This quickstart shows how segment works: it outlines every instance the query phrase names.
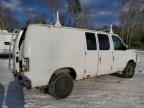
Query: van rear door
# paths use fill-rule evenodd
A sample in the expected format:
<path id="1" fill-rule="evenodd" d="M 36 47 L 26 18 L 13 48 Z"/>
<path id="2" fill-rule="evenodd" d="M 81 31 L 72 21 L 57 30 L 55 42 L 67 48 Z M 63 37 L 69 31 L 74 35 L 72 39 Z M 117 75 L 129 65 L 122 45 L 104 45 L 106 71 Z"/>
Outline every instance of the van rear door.
<path id="1" fill-rule="evenodd" d="M 11 42 L 12 46 L 12 51 L 13 49 L 12 53 L 13 57 L 12 55 L 13 59 L 12 63 L 11 60 L 9 60 L 9 66 L 10 70 L 14 73 L 16 73 L 20 72 L 19 63 L 19 57 L 20 59 L 19 52 L 19 42 L 23 33 L 23 30 L 15 30 L 14 32 L 15 36 L 14 34 L 11 41 L 13 42 Z M 10 65 L 12 64 L 12 68 Z"/>
<path id="2" fill-rule="evenodd" d="M 86 71 L 84 75 L 84 78 L 96 76 L 98 67 L 98 56 L 97 43 L 97 39 L 95 35 L 95 33 L 90 33 L 86 32 L 85 34 L 86 38 Z"/>

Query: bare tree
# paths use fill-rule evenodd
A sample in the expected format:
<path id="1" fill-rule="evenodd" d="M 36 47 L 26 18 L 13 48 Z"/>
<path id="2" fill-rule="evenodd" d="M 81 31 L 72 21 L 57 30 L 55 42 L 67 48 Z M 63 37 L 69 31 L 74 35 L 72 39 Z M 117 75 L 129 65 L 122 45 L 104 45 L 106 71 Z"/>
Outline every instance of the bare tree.
<path id="1" fill-rule="evenodd" d="M 36 11 L 33 11 L 29 9 L 29 10 L 25 12 L 25 14 L 26 18 L 27 18 L 25 22 L 25 26 L 27 26 L 29 24 L 40 24 L 38 23 L 45 24 L 46 23 L 46 19 L 44 14 Z"/>
<path id="2" fill-rule="evenodd" d="M 140 32 L 139 30 L 140 30 L 139 26 L 140 26 L 139 20 L 137 20 L 143 16 L 139 15 L 141 12 L 141 8 L 138 0 L 120 0 L 120 13 L 121 29 L 121 33 L 122 37 L 129 46 L 131 46 L 131 41 L 132 41 L 134 37 L 135 39 L 137 35 L 138 36 Z M 134 31 L 137 30 L 139 31 Z"/>
<path id="3" fill-rule="evenodd" d="M 83 10 L 81 14 L 79 15 L 78 15 L 76 23 L 76 27 L 84 29 L 89 29 L 93 26 L 90 24 L 91 15 L 89 11 L 90 10 L 88 10 L 85 8 L 83 8 Z"/>
<path id="4" fill-rule="evenodd" d="M 72 18 L 72 23 L 74 27 L 76 26 L 78 15 L 82 12 L 82 8 L 81 5 L 80 0 L 67 0 L 68 2 L 68 11 L 70 14 Z"/>
<path id="5" fill-rule="evenodd" d="M 47 4 L 49 12 L 50 12 L 51 15 L 52 13 L 52 17 L 55 18 L 56 12 L 60 12 L 63 8 L 64 7 L 59 0 L 45 0 L 43 1 Z"/>
<path id="6" fill-rule="evenodd" d="M 13 31 L 13 29 L 17 28 L 19 26 L 17 20 L 13 18 L 11 14 L 12 14 L 11 10 L 8 8 L 1 6 L 0 7 L 0 11 L 1 9 L 0 14 L 0 28 L 3 29 L 7 29 L 9 31 Z"/>

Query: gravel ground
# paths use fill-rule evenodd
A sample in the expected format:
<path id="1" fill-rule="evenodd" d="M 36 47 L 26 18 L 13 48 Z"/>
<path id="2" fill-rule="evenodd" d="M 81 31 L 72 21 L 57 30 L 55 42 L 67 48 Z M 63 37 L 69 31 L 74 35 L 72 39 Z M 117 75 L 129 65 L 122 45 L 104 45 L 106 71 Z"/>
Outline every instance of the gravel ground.
<path id="1" fill-rule="evenodd" d="M 135 76 L 131 79 L 125 79 L 118 77 L 114 75 L 107 75 L 89 79 L 85 80 L 77 81 L 75 83 L 74 89 L 72 93 L 68 98 L 61 100 L 56 100 L 48 95 L 42 93 L 35 89 L 29 90 L 27 90 L 18 85 L 14 80 L 12 74 L 8 69 L 7 67 L 8 63 L 8 59 L 0 59 L 0 108 L 144 108 L 144 56 L 144 52 L 140 51 L 138 51 L 138 59 Z"/>

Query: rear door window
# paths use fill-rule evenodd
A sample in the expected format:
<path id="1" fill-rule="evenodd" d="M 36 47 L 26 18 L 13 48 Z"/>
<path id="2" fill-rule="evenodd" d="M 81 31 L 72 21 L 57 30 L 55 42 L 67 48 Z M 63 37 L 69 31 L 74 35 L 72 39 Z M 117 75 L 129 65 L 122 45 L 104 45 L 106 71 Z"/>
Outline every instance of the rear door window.
<path id="1" fill-rule="evenodd" d="M 86 35 L 87 49 L 88 50 L 96 50 L 97 49 L 96 42 L 96 38 L 94 33 L 90 33 L 86 32 L 85 35 Z"/>
<path id="2" fill-rule="evenodd" d="M 98 34 L 99 46 L 100 50 L 109 50 L 110 48 L 110 43 L 108 35 L 104 34 Z"/>

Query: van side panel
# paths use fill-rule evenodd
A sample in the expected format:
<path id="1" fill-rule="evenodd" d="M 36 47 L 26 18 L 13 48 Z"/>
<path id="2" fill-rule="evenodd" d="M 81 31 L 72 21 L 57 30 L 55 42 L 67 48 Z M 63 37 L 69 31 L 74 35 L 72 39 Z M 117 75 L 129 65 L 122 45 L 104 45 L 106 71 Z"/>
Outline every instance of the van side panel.
<path id="1" fill-rule="evenodd" d="M 43 85 L 47 85 L 50 79 L 52 74 L 57 70 L 61 68 L 70 67 L 74 69 L 77 73 L 77 79 L 81 79 L 83 78 L 85 63 L 85 53 L 84 49 L 85 41 L 84 42 L 85 37 L 83 31 L 74 30 L 61 28 L 57 28 L 42 26 L 36 26 L 30 25 L 27 30 L 25 39 L 24 44 L 24 56 L 25 58 L 29 58 L 29 72 L 24 72 L 25 76 L 27 76 L 32 81 L 32 85 L 33 87 Z"/>
<path id="2" fill-rule="evenodd" d="M 84 74 L 85 60 L 85 46 L 84 48 L 85 42 L 85 36 L 83 31 L 75 30 L 60 28 L 53 28 L 52 39 L 52 45 L 53 59 L 54 63 L 52 68 L 55 70 L 56 68 L 58 69 L 64 67 L 70 67 L 74 68 L 77 73 L 77 78 L 75 79 L 82 79 Z"/>

